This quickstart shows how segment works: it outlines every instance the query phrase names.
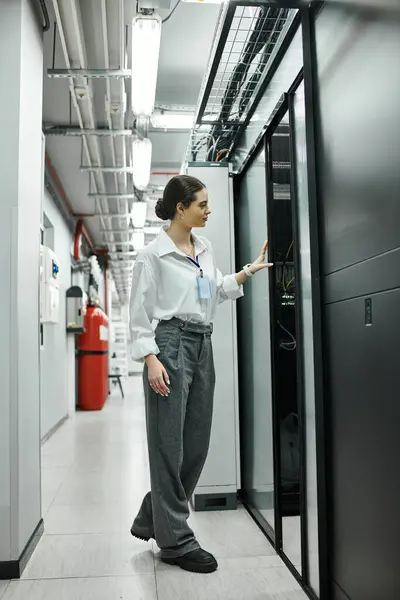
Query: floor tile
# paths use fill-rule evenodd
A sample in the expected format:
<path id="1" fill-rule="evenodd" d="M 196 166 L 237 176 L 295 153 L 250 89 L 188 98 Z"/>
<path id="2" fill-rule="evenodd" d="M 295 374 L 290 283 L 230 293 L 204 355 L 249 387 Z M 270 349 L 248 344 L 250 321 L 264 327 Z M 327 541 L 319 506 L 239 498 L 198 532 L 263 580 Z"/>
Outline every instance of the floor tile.
<path id="1" fill-rule="evenodd" d="M 75 470 L 106 471 L 115 470 L 116 466 L 119 471 L 145 469 L 148 471 L 148 452 L 146 443 L 133 441 L 125 441 L 125 443 L 108 443 L 104 445 L 95 444 L 87 445 L 77 445 L 76 450 L 80 457 L 78 461 L 73 466 Z"/>
<path id="2" fill-rule="evenodd" d="M 271 600 L 308 600 L 308 595 L 307 597 L 304 591 L 299 589 L 300 590 L 293 591 L 283 592 L 275 594 L 272 595 Z"/>
<path id="3" fill-rule="evenodd" d="M 204 512 L 192 513 L 189 522 L 197 537 L 201 545 L 208 551 L 212 553 L 218 558 L 230 558 L 252 556 L 270 556 L 275 554 L 275 550 L 248 514 L 247 511 L 223 511 L 219 512 Z"/>
<path id="4" fill-rule="evenodd" d="M 127 412 L 122 412 L 114 420 L 110 412 L 106 411 L 97 417 L 97 422 L 92 420 L 85 414 L 79 417 L 74 437 L 76 445 L 87 444 L 85 445 L 100 443 L 105 444 L 117 444 L 121 441 L 122 437 L 132 443 L 145 443 L 146 439 L 146 431 L 144 425 L 144 418 L 140 418 L 132 419 Z"/>
<path id="5" fill-rule="evenodd" d="M 284 568 L 284 563 L 278 555 L 273 556 L 250 557 L 230 558 L 218 558 L 219 570 L 246 570 L 270 568 Z M 167 571 L 176 570 L 176 567 L 169 566 L 160 560 L 160 554 L 159 549 L 155 550 L 156 571 Z"/>
<path id="6" fill-rule="evenodd" d="M 54 501 L 54 495 L 52 494 L 46 493 L 42 493 L 41 500 L 42 518 L 45 519 L 51 506 Z"/>
<path id="7" fill-rule="evenodd" d="M 0 581 L 0 599 L 2 598 L 8 586 L 9 582 L 7 581 Z"/>
<path id="8" fill-rule="evenodd" d="M 134 539 L 129 532 L 132 522 L 149 487 L 149 472 L 143 392 L 140 377 L 125 382 L 126 399 L 121 399 L 117 393 L 112 395 L 101 412 L 79 412 L 62 426 L 42 447 L 42 501 L 45 526 L 45 533 L 27 567 L 21 581 L 11 583 L 9 587 L 0 582 L 0 600 L 158 600 L 174 600 L 305 600 L 305 596 L 270 544 L 243 507 L 236 511 L 191 513 L 190 523 L 203 547 L 217 556 L 220 569 L 214 574 L 206 576 L 188 573 L 160 562 L 158 548 L 154 541 L 148 544 Z"/>
<path id="9" fill-rule="evenodd" d="M 69 535 L 55 536 L 51 535 L 43 536 L 23 575 L 23 579 L 33 579 L 108 576 L 113 576 L 154 573 L 154 557 L 150 545 L 135 539 L 128 532 L 123 535 Z"/>
<path id="10" fill-rule="evenodd" d="M 97 504 L 58 506 L 52 505 L 47 514 L 45 521 L 45 534 L 71 534 L 112 533 L 128 533 L 134 518 L 140 506 L 139 498 L 132 506 L 119 502 L 111 504 Z"/>
<path id="11" fill-rule="evenodd" d="M 155 579 L 154 575 L 136 575 L 129 577 L 109 577 L 78 579 L 67 579 L 32 581 L 20 581 L 11 583 L 2 600 L 157 600 Z"/>
<path id="12" fill-rule="evenodd" d="M 42 451 L 41 462 L 43 469 L 55 468 L 66 467 L 71 467 L 75 462 L 77 457 L 76 456 L 74 450 L 71 449 L 67 451 L 48 452 Z"/>
<path id="13" fill-rule="evenodd" d="M 72 470 L 56 495 L 54 502 L 55 506 L 70 505 L 79 505 L 93 503 L 111 503 L 120 501 L 126 503 L 135 503 L 139 497 L 140 501 L 150 488 L 150 480 L 147 466 L 139 466 L 135 467 L 115 470 L 92 471 L 82 470 Z"/>
<path id="14" fill-rule="evenodd" d="M 67 477 L 69 472 L 69 468 L 62 467 L 60 468 L 42 468 L 41 473 L 42 492 L 47 493 L 57 493 L 63 483 Z"/>
<path id="15" fill-rule="evenodd" d="M 46 469 L 42 468 L 41 478 L 42 482 L 42 516 L 45 517 L 47 513 L 69 472 L 69 468 L 62 467 L 64 468 L 50 468 Z"/>
<path id="16" fill-rule="evenodd" d="M 43 444 L 41 449 L 42 455 L 59 454 L 63 452 L 69 452 L 74 449 L 75 443 L 74 436 L 75 432 L 74 425 L 75 421 L 72 419 L 64 424 L 60 430 L 55 433 L 52 437 Z"/>
<path id="17" fill-rule="evenodd" d="M 290 574 L 287 569 L 282 567 L 278 569 L 274 568 L 245 570 L 241 569 L 234 571 L 222 569 L 208 576 L 188 573 L 175 569 L 175 571 L 157 572 L 157 586 L 159 600 L 207 600 L 211 599 L 216 600 L 286 600 L 285 595 L 294 592 L 298 593 L 301 600 L 300 589 L 296 581 Z"/>

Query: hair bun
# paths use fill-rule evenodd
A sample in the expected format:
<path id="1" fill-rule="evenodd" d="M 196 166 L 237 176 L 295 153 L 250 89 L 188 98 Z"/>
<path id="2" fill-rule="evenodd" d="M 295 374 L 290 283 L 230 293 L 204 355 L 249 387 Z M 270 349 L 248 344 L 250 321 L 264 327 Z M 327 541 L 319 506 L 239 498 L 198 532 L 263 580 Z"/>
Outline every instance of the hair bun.
<path id="1" fill-rule="evenodd" d="M 156 216 L 162 220 L 168 220 L 170 217 L 167 210 L 164 202 L 163 199 L 159 199 L 156 204 L 155 210 Z"/>

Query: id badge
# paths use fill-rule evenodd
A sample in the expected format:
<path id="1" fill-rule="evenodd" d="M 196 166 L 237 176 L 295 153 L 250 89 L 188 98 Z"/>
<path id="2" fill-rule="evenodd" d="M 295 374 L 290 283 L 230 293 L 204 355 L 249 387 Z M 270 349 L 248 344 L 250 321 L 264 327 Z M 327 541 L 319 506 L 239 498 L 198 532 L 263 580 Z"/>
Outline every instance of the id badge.
<path id="1" fill-rule="evenodd" d="M 206 300 L 211 299 L 211 288 L 210 281 L 208 277 L 209 276 L 199 276 L 201 275 L 197 276 L 197 281 L 198 295 L 200 300 Z"/>

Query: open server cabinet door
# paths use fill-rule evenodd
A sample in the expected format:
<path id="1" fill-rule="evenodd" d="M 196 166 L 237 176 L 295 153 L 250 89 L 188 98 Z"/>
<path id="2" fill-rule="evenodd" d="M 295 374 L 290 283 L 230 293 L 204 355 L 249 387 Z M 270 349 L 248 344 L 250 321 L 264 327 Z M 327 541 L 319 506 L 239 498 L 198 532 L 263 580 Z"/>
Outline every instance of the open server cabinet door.
<path id="1" fill-rule="evenodd" d="M 288 96 L 285 96 L 267 133 L 265 142 L 266 157 L 267 197 L 268 227 L 270 247 L 269 258 L 275 267 L 270 273 L 270 311 L 273 413 L 275 468 L 275 499 L 276 543 L 277 547 L 301 576 L 304 568 L 303 561 L 302 542 L 306 535 L 304 524 L 304 479 L 305 467 L 303 438 L 304 432 L 304 417 L 302 388 L 303 372 L 301 358 L 302 345 L 298 296 L 298 254 L 296 199 L 293 171 L 293 145 Z"/>
<path id="2" fill-rule="evenodd" d="M 269 245 L 268 260 L 274 263 L 264 288 L 253 293 L 260 280 L 254 280 L 247 286 L 245 298 L 239 309 L 239 340 L 242 483 L 241 497 L 252 516 L 270 539 L 278 552 L 312 599 L 320 596 L 320 536 L 317 479 L 315 368 L 315 352 L 319 346 L 315 343 L 315 292 L 312 288 L 312 281 L 316 281 L 310 254 L 311 243 L 307 148 L 303 78 L 301 72 L 287 94 L 283 96 L 274 111 L 275 115 L 245 168 L 237 178 L 235 207 L 238 257 L 244 262 L 248 240 L 261 231 L 268 232 Z M 248 367 L 245 357 L 257 361 L 261 354 L 265 363 L 263 371 L 264 386 L 258 386 L 258 373 Z M 260 332 L 266 324 L 269 330 L 260 345 L 258 337 L 248 324 L 252 320 L 258 323 Z M 272 470 L 272 480 L 268 470 Z"/>

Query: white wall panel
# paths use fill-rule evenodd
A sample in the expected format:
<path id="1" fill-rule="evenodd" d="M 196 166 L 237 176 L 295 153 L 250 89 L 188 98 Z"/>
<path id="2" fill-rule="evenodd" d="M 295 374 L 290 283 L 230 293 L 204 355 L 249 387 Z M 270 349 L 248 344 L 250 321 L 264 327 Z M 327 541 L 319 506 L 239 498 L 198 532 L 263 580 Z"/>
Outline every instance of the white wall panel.
<path id="1" fill-rule="evenodd" d="M 228 301 L 218 307 L 214 325 L 213 342 L 216 373 L 217 378 L 215 395 L 213 424 L 209 455 L 195 494 L 210 493 L 218 493 L 218 486 L 232 486 L 231 492 L 236 491 L 239 480 L 238 402 L 237 385 L 237 370 L 236 307 L 233 302 Z M 206 228 L 197 232 L 209 239 L 213 247 L 218 267 L 223 274 L 235 273 L 233 211 L 233 204 L 228 167 L 189 167 L 188 174 L 196 176 L 207 186 L 212 213 Z M 209 488 L 215 488 L 213 492 Z"/>
<path id="2" fill-rule="evenodd" d="M 60 318 L 57 324 L 44 323 L 43 338 L 44 342 L 41 351 L 41 434 L 42 438 L 67 415 L 71 415 L 74 400 L 70 400 L 74 385 L 74 350 L 73 337 L 67 334 L 65 324 L 65 300 L 66 291 L 71 285 L 71 253 L 73 242 L 73 237 L 50 195 L 46 189 L 43 199 L 43 211 L 52 226 L 53 249 L 57 256 L 60 266 Z"/>

